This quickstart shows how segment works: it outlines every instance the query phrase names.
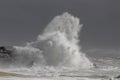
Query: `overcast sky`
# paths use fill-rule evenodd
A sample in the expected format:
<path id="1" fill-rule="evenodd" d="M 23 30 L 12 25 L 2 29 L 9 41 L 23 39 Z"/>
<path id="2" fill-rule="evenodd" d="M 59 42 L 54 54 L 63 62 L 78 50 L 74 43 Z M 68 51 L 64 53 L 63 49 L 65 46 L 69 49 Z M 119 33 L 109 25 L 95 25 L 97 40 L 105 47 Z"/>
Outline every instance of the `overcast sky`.
<path id="1" fill-rule="evenodd" d="M 21 45 L 28 41 L 32 41 L 36 39 L 37 35 L 44 29 L 47 24 L 51 21 L 54 16 L 61 14 L 64 12 L 68 12 L 80 18 L 81 19 L 81 23 L 84 25 L 82 29 L 80 39 L 81 37 L 81 44 L 84 50 L 85 49 L 101 48 L 112 49 L 120 49 L 120 4 L 120 0 L 0 0 L 0 45 Z"/>

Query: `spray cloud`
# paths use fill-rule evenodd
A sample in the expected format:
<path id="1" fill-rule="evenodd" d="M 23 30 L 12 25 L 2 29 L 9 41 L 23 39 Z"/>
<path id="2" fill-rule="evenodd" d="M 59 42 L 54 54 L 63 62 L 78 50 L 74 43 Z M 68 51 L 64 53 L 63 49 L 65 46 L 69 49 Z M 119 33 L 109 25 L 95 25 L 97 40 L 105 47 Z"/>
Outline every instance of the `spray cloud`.
<path id="1" fill-rule="evenodd" d="M 91 67 L 92 63 L 89 60 L 80 50 L 80 46 L 78 46 L 79 38 L 78 39 L 79 35 L 78 34 L 82 27 L 82 25 L 80 25 L 79 20 L 78 18 L 73 16 L 67 12 L 59 16 L 56 16 L 48 25 L 43 32 L 43 34 L 39 35 L 37 39 L 37 41 L 31 43 L 28 45 L 41 50 L 47 65 L 54 66 L 72 66 L 84 68 L 88 68 Z"/>
<path id="2" fill-rule="evenodd" d="M 63 14 L 55 17 L 48 25 L 44 30 L 43 33 L 38 36 L 37 40 L 29 43 L 24 47 L 14 46 L 14 59 L 12 63 L 15 65 L 19 65 L 32 66 L 37 65 L 41 66 L 42 65 L 46 66 L 63 67 L 61 66 L 68 67 L 87 68 L 88 68 L 92 67 L 92 63 L 89 60 L 85 55 L 85 54 L 81 52 L 80 48 L 82 48 L 78 45 L 79 39 L 79 35 L 78 35 L 82 27 L 79 22 L 79 19 L 66 12 L 66 13 Z"/>

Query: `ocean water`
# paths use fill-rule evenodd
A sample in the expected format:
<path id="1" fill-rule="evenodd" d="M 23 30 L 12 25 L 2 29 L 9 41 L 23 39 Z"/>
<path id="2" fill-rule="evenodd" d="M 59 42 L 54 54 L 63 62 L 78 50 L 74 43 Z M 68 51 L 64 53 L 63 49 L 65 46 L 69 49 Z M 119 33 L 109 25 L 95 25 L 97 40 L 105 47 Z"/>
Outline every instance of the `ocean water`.
<path id="1" fill-rule="evenodd" d="M 119 65 L 119 59 L 107 59 L 109 58 L 104 59 L 88 58 L 85 53 L 81 52 L 81 47 L 79 44 L 80 42 L 79 37 L 80 31 L 82 28 L 82 24 L 81 26 L 79 18 L 75 17 L 70 14 L 66 12 L 61 15 L 54 17 L 53 19 L 46 27 L 43 31 L 42 34 L 38 35 L 37 39 L 34 41 L 26 43 L 26 45 L 24 46 L 13 46 L 12 52 L 12 56 L 2 55 L 1 53 L 0 62 L 0 71 L 2 72 L 6 72 L 10 74 L 14 74 L 16 75 L 2 76 L 1 75 L 0 80 L 114 80 L 116 79 L 117 80 L 117 77 L 115 76 L 119 76 Z M 118 62 L 117 64 L 113 63 L 115 62 Z"/>

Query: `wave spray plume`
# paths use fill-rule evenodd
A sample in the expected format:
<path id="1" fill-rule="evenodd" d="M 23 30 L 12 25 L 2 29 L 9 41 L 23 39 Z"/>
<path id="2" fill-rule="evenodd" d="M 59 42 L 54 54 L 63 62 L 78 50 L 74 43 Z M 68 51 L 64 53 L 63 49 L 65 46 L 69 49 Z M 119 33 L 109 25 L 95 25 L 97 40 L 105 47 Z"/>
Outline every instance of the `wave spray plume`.
<path id="1" fill-rule="evenodd" d="M 90 68 L 92 67 L 92 63 L 89 60 L 85 55 L 85 54 L 80 51 L 81 47 L 77 44 L 80 42 L 79 39 L 79 35 L 78 35 L 82 27 L 79 22 L 79 19 L 66 12 L 66 13 L 63 14 L 55 17 L 47 26 L 44 30 L 43 33 L 38 36 L 37 40 L 29 43 L 24 47 L 22 47 L 14 46 L 15 50 L 14 53 L 18 56 L 14 59 L 16 59 L 14 63 L 16 64 L 20 63 L 19 64 L 23 65 L 24 62 L 24 65 L 29 65 L 33 66 L 37 65 L 41 66 L 42 65 L 46 66 L 63 67 L 69 67 L 86 68 Z"/>

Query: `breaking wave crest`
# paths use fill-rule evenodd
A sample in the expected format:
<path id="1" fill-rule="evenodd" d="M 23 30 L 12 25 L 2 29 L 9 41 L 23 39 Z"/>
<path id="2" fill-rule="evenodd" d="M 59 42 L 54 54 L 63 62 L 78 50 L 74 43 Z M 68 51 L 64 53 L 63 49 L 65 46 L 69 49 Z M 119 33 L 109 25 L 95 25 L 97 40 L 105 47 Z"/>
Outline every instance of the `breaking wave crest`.
<path id="1" fill-rule="evenodd" d="M 38 36 L 37 40 L 29 43 L 25 46 L 24 47 L 14 46 L 14 50 L 13 55 L 14 53 L 13 60 L 11 60 L 11 62 L 12 64 L 20 67 L 26 66 L 30 67 L 39 66 L 45 66 L 62 67 L 67 67 L 84 68 L 90 68 L 92 67 L 92 63 L 89 60 L 85 55 L 85 54 L 81 52 L 80 47 L 78 44 L 79 40 L 79 36 L 78 34 L 80 31 L 82 27 L 79 22 L 79 19 L 66 12 L 66 13 L 63 14 L 55 17 L 48 25 L 44 30 L 43 33 Z"/>

